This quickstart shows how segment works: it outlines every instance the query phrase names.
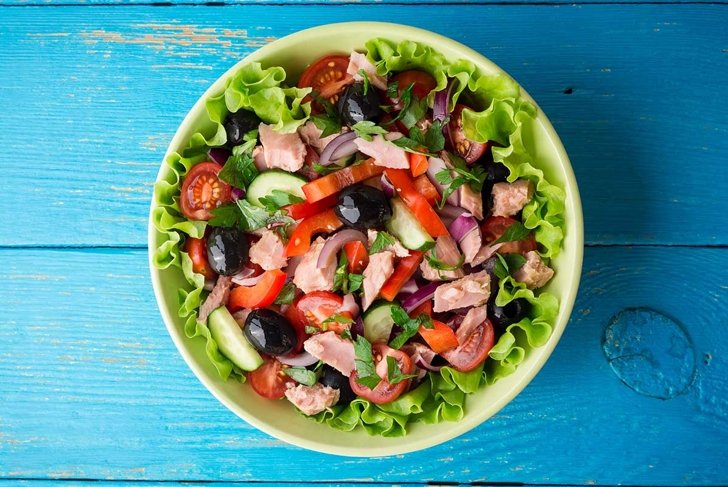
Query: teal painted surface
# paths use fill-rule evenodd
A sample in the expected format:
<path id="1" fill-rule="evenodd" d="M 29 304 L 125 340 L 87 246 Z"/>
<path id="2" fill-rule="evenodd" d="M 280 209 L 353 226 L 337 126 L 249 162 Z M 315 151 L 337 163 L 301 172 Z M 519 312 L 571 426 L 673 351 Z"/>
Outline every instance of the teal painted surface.
<path id="1" fill-rule="evenodd" d="M 1 126 L 7 149 L 2 172 L 8 184 L 0 209 L 3 221 L 22 211 L 27 224 L 0 235 L 2 245 L 140 245 L 145 241 L 147 205 L 160 159 L 179 122 L 208 85 L 245 54 L 273 39 L 320 23 L 359 19 L 407 21 L 452 36 L 487 55 L 519 80 L 541 105 L 563 139 L 580 184 L 584 205 L 587 243 L 728 244 L 728 225 L 705 224 L 724 220 L 723 189 L 704 180 L 728 181 L 728 120 L 728 66 L 725 49 L 726 6 L 512 6 L 405 6 L 179 8 L 4 8 L 0 25 L 0 66 L 13 76 L 0 76 L 0 98 L 5 108 Z M 462 18 L 488 19 L 476 28 L 462 29 Z"/>
<path id="2" fill-rule="evenodd" d="M 728 74 L 725 5 L 578 5 L 570 6 L 402 5 L 312 5 L 212 7 L 0 8 L 0 82 L 3 194 L 0 200 L 0 304 L 0 485 L 73 486 L 199 485 L 214 480 L 225 486 L 255 481 L 346 483 L 501 482 L 535 484 L 726 485 L 728 477 L 725 455 L 728 442 L 728 233 L 725 215 L 728 145 Z M 585 212 L 587 248 L 581 290 L 570 325 L 547 366 L 522 394 L 490 421 L 465 436 L 430 450 L 392 459 L 343 459 L 302 451 L 257 432 L 220 405 L 191 374 L 169 340 L 154 301 L 143 251 L 151 186 L 166 145 L 185 113 L 207 86 L 239 58 L 275 38 L 321 23 L 365 19 L 407 22 L 441 32 L 474 47 L 513 74 L 540 103 L 564 141 L 579 179 Z M 115 482 L 22 481 L 18 479 L 101 479 Z"/>

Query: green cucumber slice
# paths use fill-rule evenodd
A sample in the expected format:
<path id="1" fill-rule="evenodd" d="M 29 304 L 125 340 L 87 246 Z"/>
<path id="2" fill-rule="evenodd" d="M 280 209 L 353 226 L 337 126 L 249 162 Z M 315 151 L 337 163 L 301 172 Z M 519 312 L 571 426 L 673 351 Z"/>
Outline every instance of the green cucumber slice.
<path id="1" fill-rule="evenodd" d="M 362 317 L 364 325 L 364 336 L 370 343 L 381 342 L 388 342 L 394 322 L 392 318 L 391 311 L 392 307 L 398 306 L 398 304 L 386 301 L 378 301 L 373 304 Z"/>
<path id="2" fill-rule="evenodd" d="M 308 182 L 303 178 L 288 172 L 280 170 L 269 170 L 261 173 L 251 182 L 246 191 L 246 198 L 249 203 L 259 207 L 263 207 L 260 201 L 260 198 L 271 195 L 274 190 L 282 191 L 299 197 L 305 200 L 306 198 L 301 187 Z"/>
<path id="3" fill-rule="evenodd" d="M 391 219 L 387 221 L 385 225 L 389 232 L 399 239 L 403 246 L 411 250 L 418 250 L 423 251 L 434 247 L 435 242 L 429 234 L 425 230 L 413 214 L 409 210 L 401 199 L 397 198 L 391 199 L 392 215 Z"/>
<path id="4" fill-rule="evenodd" d="M 209 316 L 208 321 L 208 326 L 212 336 L 222 354 L 229 359 L 242 370 L 251 371 L 256 369 L 263 364 L 263 360 L 260 355 L 246 339 L 240 326 L 235 320 L 225 306 L 221 306 L 213 311 Z"/>

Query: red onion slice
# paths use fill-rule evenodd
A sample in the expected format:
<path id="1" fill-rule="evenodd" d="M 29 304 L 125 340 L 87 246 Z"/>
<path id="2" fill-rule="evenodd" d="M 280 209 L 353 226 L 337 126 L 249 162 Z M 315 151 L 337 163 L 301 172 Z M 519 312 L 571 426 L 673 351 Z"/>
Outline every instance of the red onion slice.
<path id="1" fill-rule="evenodd" d="M 435 366 L 426 362 L 422 357 L 418 357 L 415 361 L 415 363 L 419 368 L 428 370 L 429 371 L 438 372 L 441 370 L 442 366 Z"/>
<path id="2" fill-rule="evenodd" d="M 405 283 L 400 290 L 399 293 L 406 294 L 412 294 L 418 291 L 419 287 L 414 279 L 411 279 Z"/>
<path id="3" fill-rule="evenodd" d="M 445 89 L 435 94 L 433 106 L 433 120 L 438 120 L 442 121 L 446 119 L 449 114 L 449 101 L 451 92 L 454 85 L 455 81 L 451 80 Z"/>
<path id="4" fill-rule="evenodd" d="M 441 171 L 449 169 L 446 165 L 443 159 L 435 157 L 429 157 L 427 173 L 427 177 L 438 190 L 441 195 L 445 192 L 446 186 L 437 181 L 436 174 L 440 173 Z M 447 202 L 454 206 L 459 206 L 459 191 L 455 191 L 448 197 Z"/>
<path id="5" fill-rule="evenodd" d="M 367 242 L 367 237 L 360 231 L 352 229 L 347 229 L 339 232 L 327 240 L 319 255 L 317 262 L 317 268 L 321 269 L 327 266 L 335 259 L 338 252 L 346 243 L 353 241 L 360 241 L 366 244 Z"/>
<path id="6" fill-rule="evenodd" d="M 445 225 L 448 226 L 458 217 L 467 211 L 462 207 L 445 204 L 442 209 L 437 208 L 436 211 L 442 220 Z"/>
<path id="7" fill-rule="evenodd" d="M 231 155 L 230 151 L 224 148 L 216 147 L 217 148 L 212 148 L 208 151 L 208 155 L 211 160 L 216 163 L 224 166 L 226 162 Z"/>
<path id="8" fill-rule="evenodd" d="M 455 219 L 448 227 L 450 233 L 457 242 L 461 242 L 466 235 L 478 228 L 478 222 L 470 213 L 464 212 Z"/>
<path id="9" fill-rule="evenodd" d="M 437 282 L 431 282 L 422 287 L 402 301 L 402 305 L 406 312 L 409 313 L 422 304 L 433 297 L 436 289 L 443 283 Z"/>
<path id="10" fill-rule="evenodd" d="M 319 359 L 307 352 L 305 351 L 293 357 L 283 355 L 275 356 L 276 359 L 283 364 L 291 366 L 300 367 L 304 367 L 312 365 L 318 362 Z"/>
<path id="11" fill-rule="evenodd" d="M 381 189 L 389 199 L 390 198 L 394 197 L 395 193 L 395 189 L 393 185 L 389 180 L 383 172 L 381 179 Z"/>
<path id="12" fill-rule="evenodd" d="M 232 282 L 240 286 L 247 287 L 255 286 L 263 277 L 264 273 L 262 273 L 261 275 L 244 278 L 239 278 L 233 277 Z"/>
<path id="13" fill-rule="evenodd" d="M 358 149 L 354 141 L 357 137 L 356 132 L 348 132 L 339 135 L 326 145 L 320 156 L 319 164 L 326 166 L 334 162 L 339 159 L 356 153 Z"/>
<path id="14" fill-rule="evenodd" d="M 355 338 L 358 336 L 363 336 L 364 334 L 364 324 L 361 316 L 359 316 L 355 321 L 350 330 L 351 333 L 353 338 Z"/>

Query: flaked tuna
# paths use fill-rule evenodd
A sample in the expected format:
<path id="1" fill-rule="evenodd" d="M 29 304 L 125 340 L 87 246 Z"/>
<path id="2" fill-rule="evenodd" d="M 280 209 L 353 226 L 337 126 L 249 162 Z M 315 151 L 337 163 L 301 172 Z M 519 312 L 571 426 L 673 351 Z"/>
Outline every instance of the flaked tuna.
<path id="1" fill-rule="evenodd" d="M 287 399 L 306 415 L 315 415 L 325 410 L 338 402 L 340 395 L 340 390 L 317 383 L 312 386 L 308 386 L 300 384 L 296 385 L 290 384 L 284 393 Z"/>
<path id="2" fill-rule="evenodd" d="M 434 296 L 434 312 L 442 312 L 474 306 L 481 306 L 486 303 L 490 295 L 490 277 L 486 270 L 466 276 L 458 280 L 439 286 L 436 290 Z"/>
<path id="3" fill-rule="evenodd" d="M 293 281 L 295 285 L 305 293 L 316 291 L 329 291 L 333 290 L 334 279 L 336 267 L 336 263 L 334 260 L 322 268 L 317 268 L 317 263 L 319 255 L 325 244 L 325 240 L 319 236 L 312 244 L 298 265 L 295 271 Z"/>
<path id="4" fill-rule="evenodd" d="M 453 266 L 460 263 L 461 254 L 455 241 L 450 235 L 446 235 L 437 238 L 435 247 L 432 252 L 437 260 L 449 266 Z M 423 277 L 428 280 L 433 281 L 444 281 L 458 279 L 464 276 L 464 272 L 462 267 L 452 270 L 440 270 L 432 267 L 426 257 L 420 265 Z"/>
<path id="5" fill-rule="evenodd" d="M 525 263 L 513 276 L 516 280 L 524 283 L 530 289 L 535 289 L 543 286 L 554 276 L 554 271 L 544 263 L 537 251 L 530 251 L 525 254 L 527 259 Z"/>
<path id="6" fill-rule="evenodd" d="M 264 227 L 260 232 L 261 238 L 250 247 L 249 254 L 250 261 L 257 264 L 265 270 L 281 269 L 287 265 L 287 258 L 285 254 L 285 245 L 278 234 Z"/>
<path id="7" fill-rule="evenodd" d="M 306 148 L 298 133 L 281 134 L 273 130 L 272 126 L 262 123 L 259 126 L 259 138 L 263 147 L 264 161 L 267 169 L 271 169 L 276 168 L 291 172 L 295 172 L 301 169 L 304 163 L 306 152 Z"/>
<path id="8" fill-rule="evenodd" d="M 394 254 L 389 251 L 383 251 L 370 256 L 369 263 L 363 273 L 363 288 L 362 309 L 366 310 L 378 296 L 379 292 L 386 281 L 392 274 L 394 270 L 393 264 Z"/>
<path id="9" fill-rule="evenodd" d="M 531 199 L 533 195 L 533 186 L 530 181 L 521 179 L 511 183 L 503 182 L 494 184 L 492 190 L 493 203 L 492 214 L 495 216 L 502 216 L 509 217 L 517 214 Z"/>
<path id="10" fill-rule="evenodd" d="M 353 344 L 349 341 L 340 337 L 332 330 L 309 337 L 303 344 L 305 350 L 312 355 L 340 372 L 347 377 L 350 376 L 355 367 L 355 356 Z"/>

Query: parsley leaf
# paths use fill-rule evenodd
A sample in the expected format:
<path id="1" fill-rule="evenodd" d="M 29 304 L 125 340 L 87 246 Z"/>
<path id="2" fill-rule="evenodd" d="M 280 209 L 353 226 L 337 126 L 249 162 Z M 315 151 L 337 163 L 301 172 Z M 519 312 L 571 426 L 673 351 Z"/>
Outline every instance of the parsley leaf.
<path id="1" fill-rule="evenodd" d="M 445 169 L 435 174 L 436 180 L 442 185 L 446 186 L 443 196 L 438 205 L 442 209 L 448 197 L 463 184 L 469 184 L 470 188 L 476 193 L 480 193 L 487 175 L 487 171 L 481 166 L 468 167 L 464 160 L 457 156 L 449 154 L 449 158 L 453 166 L 451 169 Z"/>
<path id="2" fill-rule="evenodd" d="M 318 163 L 313 163 L 313 170 L 318 174 L 324 176 L 332 173 L 342 168 L 336 164 L 332 164 L 327 166 L 322 165 Z"/>
<path id="3" fill-rule="evenodd" d="M 284 373 L 295 381 L 301 384 L 308 386 L 312 386 L 316 383 L 318 378 L 315 372 L 302 367 L 288 367 L 282 369 Z"/>
<path id="4" fill-rule="evenodd" d="M 363 275 L 359 274 L 350 274 L 348 271 L 348 258 L 345 252 L 341 252 L 338 264 L 335 272 L 333 290 L 338 291 L 339 290 L 345 294 L 353 293 L 359 290 L 363 282 Z"/>
<path id="5" fill-rule="evenodd" d="M 431 328 L 433 327 L 431 319 L 427 314 L 420 315 L 415 318 L 410 318 L 406 311 L 400 306 L 392 306 L 391 311 L 391 316 L 396 325 L 402 330 L 390 343 L 389 346 L 396 349 L 400 348 L 411 338 L 416 335 L 420 327 Z"/>
<path id="6" fill-rule="evenodd" d="M 395 81 L 387 86 L 387 97 L 393 100 L 398 98 L 399 96 L 399 85 L 398 81 Z"/>
<path id="7" fill-rule="evenodd" d="M 509 271 L 511 273 L 515 272 L 521 268 L 526 262 L 526 258 L 523 255 L 515 253 L 508 253 L 503 256 L 506 261 L 508 265 Z"/>
<path id="8" fill-rule="evenodd" d="M 355 364 L 357 375 L 357 382 L 373 390 L 379 384 L 381 380 L 377 374 L 373 358 L 371 345 L 363 336 L 359 335 L 354 343 L 355 359 Z"/>
<path id="9" fill-rule="evenodd" d="M 388 86 L 388 95 L 391 99 L 397 99 L 402 107 L 397 115 L 391 121 L 387 122 L 388 126 L 400 120 L 409 130 L 420 120 L 424 117 L 427 109 L 427 102 L 425 98 L 421 100 L 411 94 L 415 83 L 412 83 L 400 93 L 397 85 L 393 84 Z M 391 93 L 393 96 L 389 96 Z"/>
<path id="10" fill-rule="evenodd" d="M 293 301 L 295 296 L 296 286 L 291 282 L 287 282 L 284 286 L 279 293 L 277 297 L 274 302 L 274 304 L 282 305 L 283 304 L 291 304 Z"/>
<path id="11" fill-rule="evenodd" d="M 283 207 L 291 204 L 304 202 L 304 199 L 298 196 L 274 188 L 269 195 L 259 198 L 259 202 L 270 212 L 274 212 Z"/>
<path id="12" fill-rule="evenodd" d="M 233 204 L 227 204 L 211 210 L 213 217 L 208 222 L 209 225 L 215 227 L 222 227 L 229 228 L 238 226 L 240 218 L 240 211 L 236 204 L 232 203 Z"/>
<path id="13" fill-rule="evenodd" d="M 330 135 L 337 134 L 341 131 L 341 122 L 338 118 L 334 118 L 322 115 L 311 115 L 311 119 L 319 130 L 322 130 L 321 139 Z"/>
<path id="14" fill-rule="evenodd" d="M 326 325 L 330 323 L 351 324 L 355 321 L 351 317 L 344 315 L 340 313 L 336 313 L 323 321 L 321 325 Z"/>
<path id="15" fill-rule="evenodd" d="M 386 357 L 387 365 L 387 382 L 392 385 L 399 383 L 410 378 L 416 377 L 416 374 L 403 374 L 395 358 L 389 355 Z"/>
<path id="16" fill-rule="evenodd" d="M 254 163 L 252 152 L 257 142 L 258 129 L 249 132 L 244 135 L 244 143 L 233 148 L 232 154 L 228 159 L 221 170 L 218 175 L 220 179 L 237 188 L 245 189 L 259 173 Z"/>
<path id="17" fill-rule="evenodd" d="M 365 70 L 363 68 L 358 70 L 358 74 L 363 78 L 363 95 L 365 96 L 367 95 L 370 88 L 370 81 L 368 76 Z"/>
<path id="18" fill-rule="evenodd" d="M 360 290 L 363 283 L 364 278 L 363 274 L 351 274 L 351 272 L 348 276 L 348 293 L 352 293 Z"/>
<path id="19" fill-rule="evenodd" d="M 392 235 L 387 232 L 383 231 L 378 231 L 376 237 L 369 250 L 369 256 L 380 252 L 384 250 L 390 246 L 395 245 L 396 241 Z"/>
<path id="20" fill-rule="evenodd" d="M 361 138 L 368 141 L 372 141 L 372 135 L 383 135 L 388 133 L 383 127 L 377 126 L 374 122 L 365 120 L 358 122 L 351 127 L 354 132 Z"/>
<path id="21" fill-rule="evenodd" d="M 311 335 L 315 334 L 319 332 L 319 328 L 314 326 L 306 325 L 304 329 L 305 333 L 309 335 Z"/>
<path id="22" fill-rule="evenodd" d="M 521 240 L 526 237 L 530 234 L 530 230 L 525 227 L 521 222 L 515 222 L 507 228 L 501 237 L 494 241 L 491 245 L 513 241 Z"/>
<path id="23" fill-rule="evenodd" d="M 434 269 L 441 271 L 454 271 L 462 268 L 464 263 L 464 255 L 461 254 L 458 261 L 454 264 L 448 264 L 440 260 L 434 255 L 434 251 L 430 251 L 425 254 L 425 258 L 430 266 Z"/>
<path id="24" fill-rule="evenodd" d="M 240 199 L 235 202 L 239 208 L 242 215 L 242 218 L 239 223 L 240 228 L 244 231 L 252 231 L 266 226 L 269 218 L 269 213 L 264 209 L 250 204 L 247 200 Z"/>

